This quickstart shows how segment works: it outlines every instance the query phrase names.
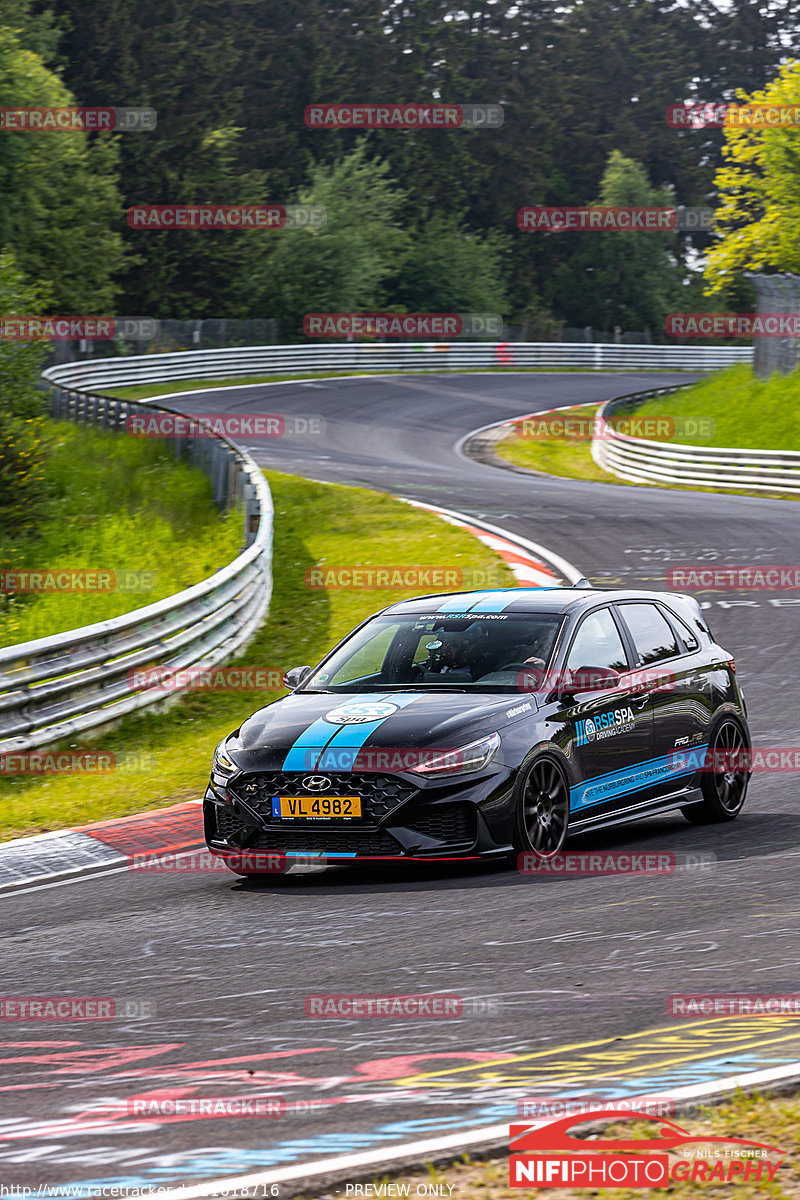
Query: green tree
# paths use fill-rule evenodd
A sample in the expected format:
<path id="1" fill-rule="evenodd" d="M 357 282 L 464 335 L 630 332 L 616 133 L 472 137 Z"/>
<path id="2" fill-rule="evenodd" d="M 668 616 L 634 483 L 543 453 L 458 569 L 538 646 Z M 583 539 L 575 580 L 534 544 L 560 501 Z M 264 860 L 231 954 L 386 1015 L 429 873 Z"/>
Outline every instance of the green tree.
<path id="1" fill-rule="evenodd" d="M 328 216 L 324 229 L 313 231 L 299 229 L 274 232 L 272 245 L 266 246 L 250 270 L 252 293 L 250 316 L 278 316 L 283 337 L 302 336 L 304 315 L 314 312 L 377 311 L 386 301 L 386 283 L 407 251 L 409 236 L 399 220 L 406 194 L 391 181 L 387 164 L 368 159 L 363 143 L 333 166 L 313 166 L 307 187 L 298 192 L 297 203 L 324 207 Z"/>
<path id="2" fill-rule="evenodd" d="M 41 439 L 42 394 L 36 386 L 45 350 L 44 344 L 13 340 L 0 336 L 0 534 L 18 536 L 33 529 L 41 511 L 44 475 Z M 5 316 L 41 312 L 44 298 L 40 289 L 26 285 L 10 254 L 0 251 L 0 321 Z"/>
<path id="3" fill-rule="evenodd" d="M 506 313 L 508 304 L 504 279 L 506 268 L 504 259 L 508 252 L 508 239 L 494 230 L 482 237 L 466 229 L 463 217 L 436 214 L 413 236 L 411 248 L 392 287 L 392 299 L 395 305 L 406 311 Z"/>
<path id="4" fill-rule="evenodd" d="M 705 273 L 709 294 L 732 288 L 743 271 L 800 271 L 800 130 L 795 126 L 731 125 L 725 127 L 724 162 L 715 176 L 719 197 L 716 225 L 720 238 L 708 253 Z M 794 61 L 787 64 L 767 87 L 750 95 L 739 94 L 739 103 L 800 106 L 800 62 Z"/>
<path id="5" fill-rule="evenodd" d="M 624 330 L 650 330 L 656 335 L 663 333 L 665 317 L 677 300 L 683 273 L 670 249 L 676 235 L 647 231 L 625 231 L 602 233 L 587 231 L 551 235 L 553 239 L 581 239 L 576 254 L 556 274 L 554 287 L 560 290 L 559 308 L 573 324 L 583 323 L 609 332 L 617 324 Z M 667 207 L 672 203 L 669 192 L 652 186 L 642 165 L 614 150 L 609 159 L 595 204 L 614 207 Z"/>
<path id="6" fill-rule="evenodd" d="M 38 132 L 6 131 L 0 132 L 0 247 L 11 250 L 27 279 L 49 282 L 52 303 L 56 312 L 71 314 L 112 312 L 116 288 L 111 278 L 121 262 L 121 239 L 118 230 L 122 217 L 115 181 L 116 145 L 108 135 L 93 137 L 80 131 Z M 34 51 L 24 48 L 13 28 L 0 26 L 0 106 L 11 108 L 47 106 L 71 107 L 76 100 Z"/>

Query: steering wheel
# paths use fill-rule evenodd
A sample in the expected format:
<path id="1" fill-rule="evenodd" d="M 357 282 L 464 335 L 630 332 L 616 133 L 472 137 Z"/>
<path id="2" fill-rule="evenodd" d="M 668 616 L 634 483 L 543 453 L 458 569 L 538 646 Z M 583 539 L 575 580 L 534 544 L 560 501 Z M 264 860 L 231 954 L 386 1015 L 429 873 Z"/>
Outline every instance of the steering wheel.
<path id="1" fill-rule="evenodd" d="M 544 674 L 544 663 L 540 666 L 534 663 L 521 661 L 506 663 L 496 672 L 492 672 L 492 674 L 500 672 L 515 671 L 518 675 L 523 674 L 535 677 L 537 686 L 540 682 Z"/>

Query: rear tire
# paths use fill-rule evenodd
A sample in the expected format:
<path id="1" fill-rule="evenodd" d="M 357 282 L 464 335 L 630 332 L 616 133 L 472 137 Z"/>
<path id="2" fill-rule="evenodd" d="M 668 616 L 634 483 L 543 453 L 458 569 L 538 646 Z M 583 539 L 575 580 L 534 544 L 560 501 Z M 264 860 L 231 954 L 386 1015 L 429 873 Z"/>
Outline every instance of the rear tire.
<path id="1" fill-rule="evenodd" d="M 543 858 L 551 858 L 561 851 L 567 832 L 569 817 L 569 785 L 563 770 L 556 760 L 543 754 L 532 762 L 523 780 L 517 804 L 517 813 L 514 844 L 517 851 L 537 854 Z"/>
<path id="2" fill-rule="evenodd" d="M 692 824 L 696 825 L 728 822 L 734 820 L 739 814 L 744 804 L 749 780 L 749 774 L 742 760 L 747 754 L 750 748 L 743 728 L 735 718 L 726 716 L 717 725 L 711 737 L 702 775 L 701 786 L 704 801 L 682 809 L 682 814 Z M 709 764 L 713 765 L 714 770 L 707 769 Z"/>

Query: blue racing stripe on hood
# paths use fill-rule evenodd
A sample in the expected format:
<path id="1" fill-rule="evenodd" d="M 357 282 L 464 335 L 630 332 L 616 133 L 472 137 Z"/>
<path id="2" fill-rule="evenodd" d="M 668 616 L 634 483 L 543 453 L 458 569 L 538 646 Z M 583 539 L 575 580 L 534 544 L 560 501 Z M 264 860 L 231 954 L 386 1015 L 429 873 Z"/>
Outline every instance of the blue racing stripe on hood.
<path id="1" fill-rule="evenodd" d="M 372 721 L 356 724 L 340 725 L 321 718 L 316 719 L 296 740 L 288 752 L 281 767 L 285 770 L 312 771 L 319 769 L 336 770 L 350 770 L 358 751 L 371 734 L 381 726 L 392 713 Z M 348 701 L 353 704 L 390 703 L 397 709 L 402 709 L 426 693 L 403 694 L 381 693 L 377 694 L 354 694 Z M 347 707 L 348 697 L 341 698 L 331 695 L 331 710 Z M 329 748 L 336 751 L 336 760 L 325 766 L 324 756 Z"/>
<path id="2" fill-rule="evenodd" d="M 312 723 L 296 740 L 288 752 L 281 768 L 285 770 L 306 770 L 313 771 L 316 766 L 316 761 L 323 752 L 328 743 L 335 735 L 337 728 L 320 718 Z"/>
<path id="3" fill-rule="evenodd" d="M 468 611 L 476 613 L 499 613 L 520 597 L 519 589 L 513 588 L 490 593 L 472 605 Z"/>
<path id="4" fill-rule="evenodd" d="M 318 764 L 318 769 L 339 770 L 351 770 L 359 751 L 371 735 L 385 723 L 393 713 L 374 721 L 365 723 L 340 726 L 337 732 L 325 748 Z M 365 702 L 382 701 L 391 703 L 401 710 L 426 694 L 425 693 L 407 694 L 390 694 L 378 697 L 364 697 Z M 330 766 L 324 765 L 330 756 L 333 761 Z"/>

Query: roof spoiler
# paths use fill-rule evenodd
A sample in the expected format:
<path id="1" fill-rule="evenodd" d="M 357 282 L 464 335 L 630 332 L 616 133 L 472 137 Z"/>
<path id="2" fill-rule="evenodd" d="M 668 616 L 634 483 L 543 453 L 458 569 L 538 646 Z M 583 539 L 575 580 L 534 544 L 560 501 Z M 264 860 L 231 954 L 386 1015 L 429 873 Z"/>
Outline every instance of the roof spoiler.
<path id="1" fill-rule="evenodd" d="M 572 588 L 581 589 L 591 589 L 592 585 L 588 579 L 582 576 L 579 580 L 572 585 L 571 584 Z"/>

